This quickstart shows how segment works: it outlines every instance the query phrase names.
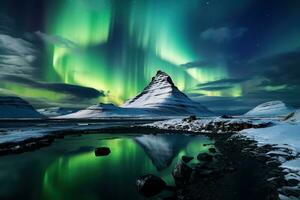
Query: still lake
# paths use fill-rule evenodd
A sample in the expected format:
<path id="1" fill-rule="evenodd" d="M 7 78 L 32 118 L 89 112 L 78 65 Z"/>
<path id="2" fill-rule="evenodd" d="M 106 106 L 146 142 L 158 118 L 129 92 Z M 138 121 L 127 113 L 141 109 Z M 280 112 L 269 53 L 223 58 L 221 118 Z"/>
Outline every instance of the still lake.
<path id="1" fill-rule="evenodd" d="M 78 136 L 68 136 L 63 139 L 57 140 L 50 146 L 31 152 L 16 155 L 12 155 L 0 157 L 0 200 L 18 199 L 43 200 L 103 200 L 146 199 L 137 193 L 135 183 L 137 177 L 151 173 L 163 178 L 170 185 L 174 185 L 173 179 L 171 173 L 175 165 L 183 154 L 196 157 L 199 152 L 207 152 L 211 146 L 205 146 L 202 144 L 213 143 L 210 139 L 204 136 L 191 136 L 175 134 L 169 135 L 132 135 L 124 133 L 119 134 L 94 134 Z M 94 153 L 94 149 L 103 146 L 109 147 L 112 151 L 108 156 L 102 157 L 96 157 Z M 192 162 L 198 162 L 195 158 Z"/>

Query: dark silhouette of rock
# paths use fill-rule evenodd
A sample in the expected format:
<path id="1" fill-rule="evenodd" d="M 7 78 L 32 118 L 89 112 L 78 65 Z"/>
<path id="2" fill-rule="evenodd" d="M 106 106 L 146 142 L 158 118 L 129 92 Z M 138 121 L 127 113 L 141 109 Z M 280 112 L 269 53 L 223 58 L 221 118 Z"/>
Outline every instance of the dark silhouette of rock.
<path id="1" fill-rule="evenodd" d="M 150 197 L 158 194 L 163 191 L 166 187 L 166 185 L 165 181 L 161 179 L 161 178 L 151 174 L 149 174 L 138 178 L 136 182 L 137 189 L 139 193 L 146 197 Z"/>
<path id="2" fill-rule="evenodd" d="M 210 148 L 207 150 L 211 153 L 216 153 L 216 149 L 212 147 L 213 148 Z"/>
<path id="3" fill-rule="evenodd" d="M 110 148 L 106 147 L 98 147 L 100 148 L 96 148 L 95 151 L 95 156 L 106 156 L 110 154 L 111 153 Z"/>
<path id="4" fill-rule="evenodd" d="M 189 123 L 196 120 L 197 119 L 195 115 L 191 115 L 193 116 L 190 116 L 186 118 L 183 119 L 183 121 L 185 121 Z"/>
<path id="5" fill-rule="evenodd" d="M 221 118 L 225 119 L 229 119 L 234 118 L 232 116 L 228 115 L 222 115 Z"/>
<path id="6" fill-rule="evenodd" d="M 198 153 L 197 159 L 200 161 L 211 162 L 213 160 L 213 156 L 207 153 L 200 153 L 199 155 Z"/>
<path id="7" fill-rule="evenodd" d="M 181 158 L 183 162 L 188 163 L 192 160 L 193 160 L 193 157 L 184 155 L 183 154 L 182 158 Z"/>
<path id="8" fill-rule="evenodd" d="M 190 167 L 185 163 L 183 161 L 179 161 L 176 165 L 172 173 L 173 177 L 174 177 L 176 185 L 181 185 L 188 181 L 190 178 L 192 171 L 193 171 L 191 167 Z"/>

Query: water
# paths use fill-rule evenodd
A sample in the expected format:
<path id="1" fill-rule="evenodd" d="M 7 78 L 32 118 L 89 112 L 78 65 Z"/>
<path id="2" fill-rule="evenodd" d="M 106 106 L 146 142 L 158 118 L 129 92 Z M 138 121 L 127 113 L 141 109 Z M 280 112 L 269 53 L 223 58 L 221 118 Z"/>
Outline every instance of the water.
<path id="1" fill-rule="evenodd" d="M 13 199 L 54 200 L 94 200 L 145 199 L 136 192 L 135 181 L 137 177 L 150 173 L 158 175 L 165 180 L 168 184 L 173 185 L 173 180 L 171 172 L 174 166 L 182 155 L 188 155 L 195 156 L 201 152 L 206 152 L 210 146 L 203 146 L 203 144 L 212 143 L 209 139 L 203 136 L 163 135 L 130 135 L 122 134 L 118 135 L 114 134 L 95 134 L 91 135 L 85 135 L 80 137 L 70 136 L 64 139 L 55 141 L 51 146 L 32 152 L 23 153 L 23 154 L 0 157 L 0 200 Z M 94 152 L 94 148 L 104 146 L 110 147 L 111 151 L 111 155 L 104 157 L 95 157 Z"/>

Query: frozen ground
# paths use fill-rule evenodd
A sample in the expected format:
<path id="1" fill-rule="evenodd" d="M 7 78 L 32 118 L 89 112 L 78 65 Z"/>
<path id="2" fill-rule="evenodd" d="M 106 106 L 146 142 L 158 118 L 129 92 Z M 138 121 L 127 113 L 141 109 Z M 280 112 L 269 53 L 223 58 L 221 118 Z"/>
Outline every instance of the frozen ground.
<path id="1" fill-rule="evenodd" d="M 277 122 L 274 126 L 261 129 L 246 129 L 240 133 L 246 136 L 257 141 L 259 145 L 263 145 L 268 144 L 272 145 L 277 151 L 271 151 L 267 153 L 282 163 L 281 167 L 282 167 L 287 174 L 285 176 L 286 180 L 290 182 L 293 181 L 298 181 L 298 186 L 285 186 L 278 191 L 281 193 L 280 198 L 288 200 L 289 199 L 299 199 L 300 197 L 299 191 L 300 191 L 300 156 L 300 123 L 294 122 Z M 291 195 L 289 195 L 293 190 L 295 194 L 299 193 L 298 197 Z"/>
<path id="2" fill-rule="evenodd" d="M 195 120 L 183 119 L 175 119 L 156 122 L 150 124 L 142 125 L 151 128 L 170 130 L 183 130 L 195 132 L 216 133 L 224 133 L 228 130 L 239 131 L 233 137 L 239 136 L 240 135 L 253 140 L 257 141 L 259 146 L 267 145 L 272 146 L 271 150 L 265 154 L 268 156 L 276 159 L 281 163 L 281 167 L 286 173 L 285 178 L 289 183 L 296 182 L 293 186 L 285 186 L 279 189 L 280 199 L 287 200 L 300 199 L 300 115 L 298 110 L 295 113 L 291 114 L 289 118 L 284 120 L 281 118 L 246 118 L 242 117 L 230 118 L 208 118 Z"/>

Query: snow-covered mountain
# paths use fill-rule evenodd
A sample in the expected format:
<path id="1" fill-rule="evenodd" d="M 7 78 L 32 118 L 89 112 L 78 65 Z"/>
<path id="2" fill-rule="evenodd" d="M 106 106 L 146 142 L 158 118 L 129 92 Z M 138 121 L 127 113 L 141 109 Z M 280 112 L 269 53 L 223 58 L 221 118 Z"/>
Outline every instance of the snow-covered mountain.
<path id="1" fill-rule="evenodd" d="M 292 109 L 286 106 L 286 104 L 281 101 L 271 101 L 259 105 L 245 114 L 247 116 L 280 116 L 285 115 L 293 111 L 292 110 Z"/>
<path id="2" fill-rule="evenodd" d="M 162 115 L 190 115 L 207 116 L 211 116 L 214 114 L 209 110 L 203 106 L 199 103 L 193 101 L 178 89 L 174 84 L 170 76 L 164 72 L 158 71 L 155 77 L 153 77 L 149 85 L 138 95 L 132 99 L 127 101 L 122 107 L 125 108 L 141 108 L 149 110 L 149 112 L 156 113 Z"/>
<path id="3" fill-rule="evenodd" d="M 101 104 L 94 105 L 87 108 L 74 113 L 57 117 L 58 118 L 67 118 L 71 119 L 82 118 L 88 118 L 93 119 L 105 117 L 134 117 L 145 116 L 145 115 L 149 116 L 151 114 L 141 109 L 135 109 L 118 107 L 113 104 L 109 104 L 99 103 Z"/>
<path id="4" fill-rule="evenodd" d="M 112 104 L 105 104 L 101 103 L 87 108 L 71 114 L 60 116 L 57 118 L 91 118 L 114 117 L 151 117 L 149 118 L 157 117 L 194 115 L 203 116 L 211 116 L 214 114 L 199 103 L 195 102 L 190 99 L 175 86 L 170 76 L 165 73 L 161 71 L 158 71 L 155 77 L 153 77 L 149 85 L 138 95 L 131 100 L 127 101 L 123 106 L 119 107 Z"/>
<path id="5" fill-rule="evenodd" d="M 44 118 L 44 116 L 35 110 L 29 103 L 22 99 L 18 97 L 10 96 L 0 96 L 0 118 Z"/>
<path id="6" fill-rule="evenodd" d="M 37 111 L 43 115 L 49 117 L 56 117 L 58 116 L 70 114 L 78 111 L 80 109 L 70 108 L 54 107 L 49 107 L 51 108 L 46 108 L 38 109 Z"/>

